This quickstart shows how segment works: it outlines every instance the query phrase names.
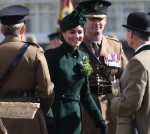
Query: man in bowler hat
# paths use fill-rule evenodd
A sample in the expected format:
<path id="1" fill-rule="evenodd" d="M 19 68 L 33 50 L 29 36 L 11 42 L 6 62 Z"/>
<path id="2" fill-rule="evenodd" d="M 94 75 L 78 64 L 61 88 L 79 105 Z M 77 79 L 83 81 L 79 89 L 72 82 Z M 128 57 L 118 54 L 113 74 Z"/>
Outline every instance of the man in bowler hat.
<path id="1" fill-rule="evenodd" d="M 113 98 L 111 108 L 113 113 L 117 115 L 118 115 L 117 122 L 117 130 L 116 134 L 146 134 L 150 134 L 150 119 L 149 121 L 150 113 L 150 59 L 149 61 L 150 53 L 150 17 L 147 13 L 143 12 L 134 12 L 130 14 L 129 14 L 127 18 L 127 25 L 121 25 L 127 29 L 127 33 L 126 33 L 128 45 L 135 50 L 134 56 L 132 57 L 126 67 L 125 71 L 124 71 L 120 80 L 120 93 L 118 97 Z"/>
<path id="2" fill-rule="evenodd" d="M 104 36 L 103 32 L 107 21 L 108 8 L 111 6 L 111 2 L 106 0 L 95 0 L 89 1 L 91 0 L 87 1 L 79 2 L 79 6 L 81 6 L 85 9 L 87 22 L 85 28 L 85 34 L 84 43 L 86 47 L 90 49 L 90 50 L 102 64 L 106 67 L 105 71 L 113 78 L 113 80 L 119 79 L 124 69 L 127 62 L 127 58 L 124 54 L 121 42 L 117 39 L 112 37 Z M 93 61 L 90 57 L 90 61 L 93 68 L 93 73 L 89 76 L 90 88 L 93 97 L 106 122 L 108 126 L 108 128 L 109 134 L 115 134 L 116 128 L 116 116 L 111 113 L 110 107 L 111 103 L 111 99 L 113 96 L 111 92 L 111 83 L 106 75 L 104 74 L 103 69 L 100 68 L 95 61 Z M 83 109 L 83 134 L 100 134 L 100 130 L 94 126 L 90 117 L 88 113 Z M 81 50 L 86 51 L 82 46 L 81 44 Z"/>
<path id="3" fill-rule="evenodd" d="M 3 80 L 4 74 L 8 73 L 7 77 L 5 81 L 0 81 L 0 102 L 30 102 L 35 103 L 40 102 L 40 107 L 37 111 L 35 115 L 34 119 L 17 119 L 3 118 L 2 120 L 4 125 L 6 129 L 9 134 L 47 134 L 46 123 L 45 125 L 44 115 L 46 116 L 48 111 L 52 105 L 53 101 L 53 89 L 54 85 L 51 81 L 48 68 L 43 49 L 38 45 L 34 43 L 30 42 L 24 42 L 23 37 L 24 39 L 24 35 L 26 28 L 25 24 L 26 18 L 25 18 L 29 13 L 29 9 L 23 6 L 19 5 L 14 5 L 7 7 L 0 10 L 1 32 L 4 36 L 4 40 L 0 44 L 0 80 Z M 15 57 L 19 52 L 19 58 L 20 58 L 19 62 L 13 69 L 13 70 L 9 76 L 10 71 L 7 71 L 11 64 L 15 65 L 17 61 Z M 27 48 L 25 52 L 21 58 L 20 57 L 22 51 L 22 47 Z"/>

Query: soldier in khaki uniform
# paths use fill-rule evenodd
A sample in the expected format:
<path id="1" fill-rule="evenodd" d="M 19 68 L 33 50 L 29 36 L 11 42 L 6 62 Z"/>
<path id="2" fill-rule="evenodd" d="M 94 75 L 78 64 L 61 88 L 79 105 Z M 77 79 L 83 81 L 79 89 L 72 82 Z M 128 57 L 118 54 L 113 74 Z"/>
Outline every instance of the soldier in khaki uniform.
<path id="1" fill-rule="evenodd" d="M 107 11 L 108 7 L 112 4 L 108 1 L 100 1 L 94 0 L 96 1 L 84 1 L 79 3 L 79 6 L 82 6 L 86 11 L 86 15 L 87 21 L 85 29 L 85 32 L 84 45 L 91 50 L 91 51 L 103 64 L 105 68 L 105 70 L 114 80 L 119 79 L 127 63 L 127 59 L 125 55 L 124 54 L 121 42 L 114 38 L 105 36 L 104 37 L 103 32 L 104 28 L 107 21 Z M 105 119 L 108 126 L 109 132 L 109 134 L 115 134 L 116 128 L 116 116 L 113 115 L 110 110 L 111 100 L 113 96 L 111 92 L 111 83 L 108 79 L 104 74 L 102 69 L 91 59 L 90 59 L 92 67 L 93 65 L 94 70 L 90 77 L 89 76 L 90 88 L 91 92 L 94 99 L 102 114 Z M 97 128 L 95 128 L 87 112 L 86 112 L 83 107 L 83 134 L 100 134 L 100 130 Z M 81 44 L 81 50 L 86 51 L 82 46 Z"/>
<path id="2" fill-rule="evenodd" d="M 44 118 L 48 111 L 52 105 L 53 101 L 53 89 L 54 85 L 51 81 L 47 64 L 46 60 L 44 56 L 44 53 L 42 48 L 36 44 L 28 42 L 29 46 L 11 74 L 3 84 L 0 89 L 0 101 L 6 102 L 37 102 L 40 100 L 40 109 L 36 113 L 34 119 L 13 119 L 3 118 L 1 124 L 2 134 L 6 134 L 8 131 L 8 134 L 47 134 L 47 131 Z M 13 5 L 0 10 L 0 19 L 2 24 L 1 31 L 5 38 L 0 44 L 0 78 L 2 78 L 4 74 L 7 70 L 18 53 L 21 47 L 26 43 L 22 39 L 24 35 L 26 27 L 25 26 L 25 16 L 29 14 L 29 9 L 23 6 L 17 5 Z M 5 129 L 2 127 L 6 127 L 6 132 Z"/>

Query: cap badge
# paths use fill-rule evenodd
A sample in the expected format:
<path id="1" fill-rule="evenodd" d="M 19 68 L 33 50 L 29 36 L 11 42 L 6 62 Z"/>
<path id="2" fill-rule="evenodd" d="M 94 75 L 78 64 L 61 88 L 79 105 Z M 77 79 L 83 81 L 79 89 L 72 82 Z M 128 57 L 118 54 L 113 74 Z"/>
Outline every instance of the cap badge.
<path id="1" fill-rule="evenodd" d="M 93 5 L 95 11 L 96 10 L 100 10 L 103 6 L 103 4 L 97 2 L 97 3 Z"/>

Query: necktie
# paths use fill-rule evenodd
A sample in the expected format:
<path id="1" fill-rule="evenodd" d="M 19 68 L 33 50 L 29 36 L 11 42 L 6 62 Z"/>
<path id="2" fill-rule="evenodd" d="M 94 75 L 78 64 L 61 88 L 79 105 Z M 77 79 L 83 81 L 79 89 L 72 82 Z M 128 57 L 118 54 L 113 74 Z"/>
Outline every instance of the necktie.
<path id="1" fill-rule="evenodd" d="M 92 45 L 93 48 L 95 52 L 95 54 L 98 58 L 99 52 L 99 47 L 97 43 L 93 42 Z"/>

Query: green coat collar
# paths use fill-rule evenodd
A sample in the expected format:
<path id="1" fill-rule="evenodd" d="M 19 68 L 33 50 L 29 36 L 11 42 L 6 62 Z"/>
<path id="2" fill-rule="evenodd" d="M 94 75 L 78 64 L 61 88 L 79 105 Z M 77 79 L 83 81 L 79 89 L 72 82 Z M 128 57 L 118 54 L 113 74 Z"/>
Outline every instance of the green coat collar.
<path id="1" fill-rule="evenodd" d="M 81 57 L 82 55 L 80 50 L 79 49 L 78 47 L 75 51 L 67 42 L 63 42 L 61 46 L 60 46 L 62 50 L 63 48 L 64 53 L 66 53 L 67 57 L 70 56 L 74 56 Z"/>

